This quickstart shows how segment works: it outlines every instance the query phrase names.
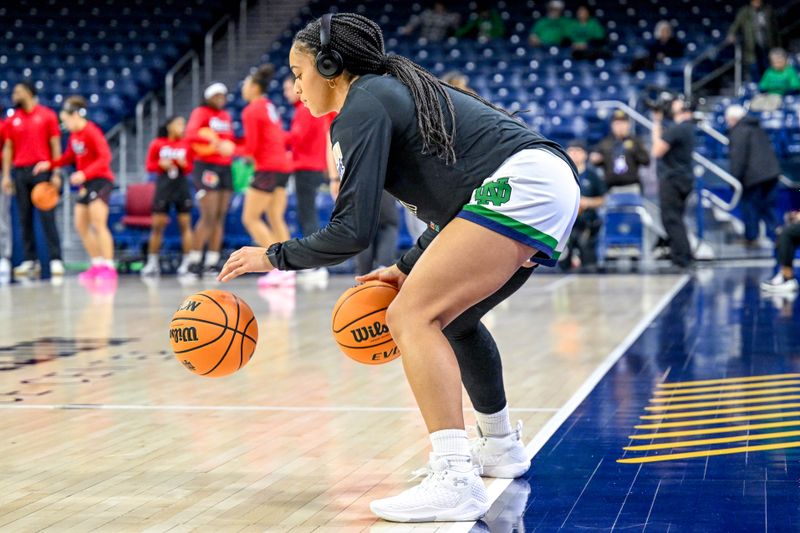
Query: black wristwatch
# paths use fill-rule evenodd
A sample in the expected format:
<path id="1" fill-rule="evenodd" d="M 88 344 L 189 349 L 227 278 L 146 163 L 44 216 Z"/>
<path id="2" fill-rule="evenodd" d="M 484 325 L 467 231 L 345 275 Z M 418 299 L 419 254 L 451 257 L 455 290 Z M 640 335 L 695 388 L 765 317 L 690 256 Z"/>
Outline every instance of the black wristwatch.
<path id="1" fill-rule="evenodd" d="M 266 255 L 269 261 L 273 266 L 273 267 L 278 268 L 278 262 L 277 255 L 282 247 L 282 243 L 278 242 L 269 246 L 266 251 Z"/>

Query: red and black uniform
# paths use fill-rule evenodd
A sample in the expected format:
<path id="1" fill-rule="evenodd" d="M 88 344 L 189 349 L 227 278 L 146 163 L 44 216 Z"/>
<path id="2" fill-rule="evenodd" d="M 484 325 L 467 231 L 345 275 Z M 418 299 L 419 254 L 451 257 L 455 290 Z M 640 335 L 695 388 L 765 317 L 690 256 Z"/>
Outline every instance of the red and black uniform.
<path id="1" fill-rule="evenodd" d="M 255 172 L 251 187 L 264 192 L 272 192 L 279 187 L 286 187 L 292 171 L 292 162 L 291 157 L 286 147 L 287 137 L 286 133 L 281 126 L 280 119 L 274 106 L 266 97 L 262 96 L 247 104 L 242 113 L 242 121 L 245 132 L 244 143 L 237 151 L 237 155 L 245 155 L 255 160 Z"/>
<path id="2" fill-rule="evenodd" d="M 219 110 L 206 105 L 202 105 L 194 109 L 190 116 L 186 131 L 185 138 L 194 153 L 194 176 L 197 188 L 213 191 L 233 190 L 231 168 L 232 156 L 222 156 L 213 148 L 209 138 L 214 137 L 221 140 L 234 140 L 231 116 L 224 110 Z"/>
<path id="3" fill-rule="evenodd" d="M 298 215 L 302 233 L 306 237 L 319 229 L 319 224 L 316 208 L 316 194 L 320 185 L 327 181 L 327 153 L 328 135 L 335 112 L 319 118 L 313 116 L 303 103 L 298 101 L 295 105 L 295 110 L 290 129 L 288 143 L 291 149 L 297 196 Z"/>
<path id="4" fill-rule="evenodd" d="M 52 159 L 51 146 L 51 139 L 55 138 L 60 140 L 60 129 L 56 113 L 47 107 L 37 104 L 29 112 L 19 108 L 6 120 L 4 130 L 5 141 L 13 143 L 13 176 L 19 215 L 22 227 L 24 246 L 24 260 L 36 260 L 36 246 L 33 222 L 33 206 L 30 198 L 33 187 L 39 183 L 50 180 L 50 173 L 44 173 L 34 176 L 33 171 L 35 164 L 41 161 L 48 161 Z M 38 212 L 47 244 L 51 260 L 61 259 L 60 241 L 55 222 L 55 210 Z"/>
<path id="5" fill-rule="evenodd" d="M 112 159 L 111 151 L 101 129 L 91 121 L 87 121 L 86 126 L 81 130 L 70 134 L 66 151 L 60 158 L 52 162 L 53 167 L 62 167 L 68 165 L 74 165 L 77 171 L 83 172 L 86 180 L 80 187 L 78 194 L 77 203 L 86 205 L 98 199 L 108 204 L 113 187 L 114 176 L 110 167 Z"/>
<path id="6" fill-rule="evenodd" d="M 191 212 L 193 204 L 187 176 L 192 170 L 192 152 L 188 144 L 184 139 L 172 140 L 166 137 L 158 137 L 151 142 L 147 156 L 146 171 L 157 174 L 156 183 L 156 190 L 153 205 L 153 212 L 167 214 L 173 204 L 178 213 L 187 213 Z M 161 160 L 169 160 L 173 164 L 168 170 L 164 170 L 160 165 Z"/>

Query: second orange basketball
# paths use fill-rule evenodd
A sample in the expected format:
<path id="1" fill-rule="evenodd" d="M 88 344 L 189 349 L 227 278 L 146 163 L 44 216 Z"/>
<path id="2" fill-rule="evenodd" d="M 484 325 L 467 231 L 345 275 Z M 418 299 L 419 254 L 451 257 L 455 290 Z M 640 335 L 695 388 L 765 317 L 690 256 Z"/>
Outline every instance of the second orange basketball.
<path id="1" fill-rule="evenodd" d="M 400 357 L 400 353 L 386 323 L 386 310 L 399 292 L 395 286 L 379 281 L 371 281 L 349 289 L 342 294 L 335 304 L 332 314 L 332 332 L 337 344 L 344 354 L 358 362 L 370 365 L 384 364 Z"/>
<path id="2" fill-rule="evenodd" d="M 53 209 L 57 206 L 59 199 L 59 191 L 51 182 L 40 182 L 31 189 L 31 201 L 34 206 L 41 211 L 49 211 Z"/>

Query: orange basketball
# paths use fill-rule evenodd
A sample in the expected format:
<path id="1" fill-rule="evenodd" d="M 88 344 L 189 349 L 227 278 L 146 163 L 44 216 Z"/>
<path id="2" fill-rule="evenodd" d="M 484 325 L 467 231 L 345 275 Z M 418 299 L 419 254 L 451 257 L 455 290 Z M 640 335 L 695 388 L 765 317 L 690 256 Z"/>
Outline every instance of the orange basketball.
<path id="1" fill-rule="evenodd" d="M 386 324 L 386 310 L 399 291 L 395 286 L 379 281 L 370 281 L 365 284 L 350 288 L 342 294 L 335 304 L 332 314 L 332 333 L 339 347 L 345 355 L 358 362 L 370 365 L 382 364 L 397 359 L 401 355 Z"/>
<path id="2" fill-rule="evenodd" d="M 59 200 L 59 191 L 51 182 L 40 182 L 31 190 L 31 201 L 36 208 L 42 211 L 49 211 L 55 208 Z"/>
<path id="3" fill-rule="evenodd" d="M 192 149 L 197 156 L 208 156 L 217 152 L 211 144 L 201 143 L 192 143 Z M 209 143 L 213 143 L 219 139 L 218 135 L 214 130 L 209 127 L 203 127 L 198 130 L 197 135 L 205 140 Z"/>
<path id="4" fill-rule="evenodd" d="M 171 320 L 169 337 L 173 351 L 177 359 L 189 370 L 199 375 L 209 377 L 221 377 L 235 372 L 248 363 L 252 356 L 258 340 L 258 326 L 251 309 L 243 300 L 229 292 L 218 290 L 207 290 L 188 297 L 182 303 Z"/>

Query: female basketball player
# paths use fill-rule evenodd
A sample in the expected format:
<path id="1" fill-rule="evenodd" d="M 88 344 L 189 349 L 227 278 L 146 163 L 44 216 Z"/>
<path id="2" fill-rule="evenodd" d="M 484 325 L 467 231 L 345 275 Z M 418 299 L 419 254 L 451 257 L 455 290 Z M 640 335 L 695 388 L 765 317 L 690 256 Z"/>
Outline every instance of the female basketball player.
<path id="1" fill-rule="evenodd" d="M 105 280 L 116 280 L 117 274 L 113 260 L 114 249 L 112 236 L 107 224 L 109 211 L 108 204 L 113 187 L 114 176 L 110 167 L 112 155 L 103 133 L 97 125 L 87 119 L 87 102 L 82 96 L 70 96 L 65 101 L 60 114 L 60 119 L 70 133 L 67 149 L 58 160 L 38 162 L 34 169 L 34 175 L 68 165 L 74 165 L 76 170 L 70 177 L 70 184 L 80 187 L 75 207 L 75 227 L 91 260 L 91 267 L 79 276 L 82 281 Z"/>
<path id="2" fill-rule="evenodd" d="M 387 314 L 388 325 L 403 355 L 404 369 L 430 434 L 433 451 L 428 475 L 419 485 L 393 497 L 372 502 L 373 513 L 392 521 L 475 520 L 488 510 L 486 491 L 478 476 L 519 477 L 530 467 L 520 437 L 520 426 L 513 428 L 509 420 L 498 348 L 479 318 L 517 290 L 528 278 L 536 264 L 554 265 L 564 247 L 577 214 L 580 194 L 575 171 L 562 149 L 476 96 L 448 87 L 405 57 L 385 54 L 380 26 L 357 14 L 339 14 L 316 20 L 298 33 L 289 56 L 298 94 L 316 117 L 337 110 L 331 133 L 337 165 L 343 183 L 329 225 L 309 237 L 274 244 L 268 249 L 247 247 L 232 253 L 219 277 L 223 282 L 246 272 L 311 268 L 337 263 L 369 246 L 376 228 L 383 187 L 428 222 L 429 228 L 398 264 L 358 278 L 360 282 L 377 278 L 402 287 Z M 470 445 L 465 432 L 461 400 L 462 380 L 475 409 L 481 438 Z"/>
<path id="3" fill-rule="evenodd" d="M 246 78 L 242 87 L 242 96 L 248 103 L 242 113 L 245 138 L 245 145 L 237 151 L 237 155 L 243 155 L 255 162 L 255 172 L 252 183 L 246 192 L 242 216 L 242 223 L 255 242 L 265 248 L 273 243 L 288 240 L 290 235 L 285 219 L 287 201 L 286 188 L 292 169 L 291 157 L 287 149 L 287 136 L 281 125 L 277 110 L 265 95 L 274 73 L 273 65 L 263 65 Z M 291 284 L 295 282 L 294 271 L 273 271 L 259 279 L 259 285 L 268 286 Z M 269 227 L 262 221 L 264 213 L 268 217 Z"/>
<path id="4" fill-rule="evenodd" d="M 230 115 L 223 109 L 226 102 L 227 88 L 223 83 L 214 83 L 205 88 L 204 95 L 205 102 L 191 113 L 186 130 L 186 139 L 190 144 L 194 153 L 194 175 L 200 212 L 200 217 L 194 229 L 194 245 L 190 255 L 190 270 L 197 275 L 203 272 L 201 262 L 203 250 L 208 244 L 204 264 L 206 270 L 215 272 L 219 261 L 224 232 L 225 219 L 233 190 L 231 169 L 232 157 L 235 150 L 231 119 Z"/>
<path id="5" fill-rule="evenodd" d="M 190 250 L 192 245 L 191 214 L 193 203 L 187 175 L 192 171 L 191 149 L 183 138 L 186 122 L 183 117 L 174 116 L 167 119 L 160 129 L 157 138 L 152 141 L 148 151 L 146 166 L 147 172 L 157 173 L 156 190 L 153 203 L 153 212 L 151 232 L 148 248 L 148 259 L 140 274 L 144 276 L 156 276 L 160 273 L 159 254 L 162 243 L 163 233 L 169 222 L 170 206 L 174 205 L 181 234 L 183 258 L 177 272 L 179 276 L 188 272 Z"/>

